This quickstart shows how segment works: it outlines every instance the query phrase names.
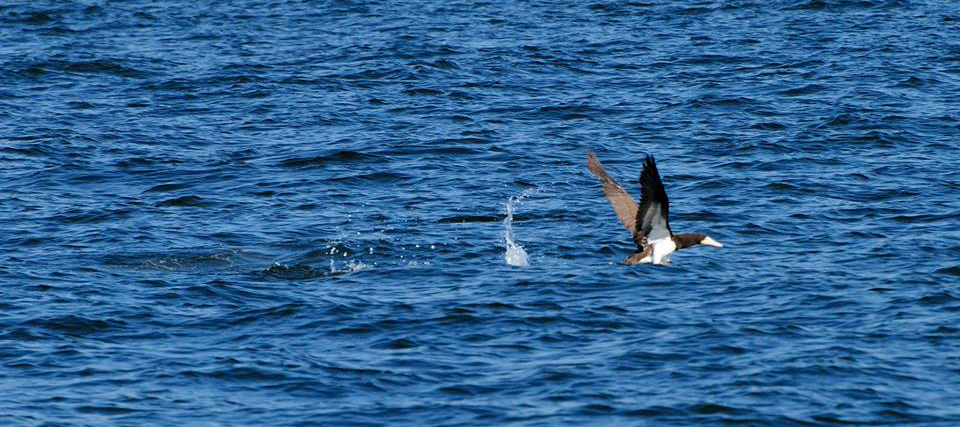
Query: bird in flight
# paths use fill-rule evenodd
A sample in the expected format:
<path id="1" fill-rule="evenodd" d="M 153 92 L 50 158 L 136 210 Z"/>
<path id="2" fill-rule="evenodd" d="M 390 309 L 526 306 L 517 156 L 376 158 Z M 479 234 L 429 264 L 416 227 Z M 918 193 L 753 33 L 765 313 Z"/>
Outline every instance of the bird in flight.
<path id="1" fill-rule="evenodd" d="M 668 255 L 677 250 L 700 244 L 720 247 L 724 246 L 705 234 L 697 233 L 673 233 L 670 228 L 668 219 L 669 201 L 653 156 L 647 155 L 644 164 L 644 168 L 640 178 L 641 190 L 641 201 L 639 205 L 622 186 L 609 175 L 591 150 L 587 154 L 588 169 L 599 178 L 604 192 L 624 226 L 629 230 L 638 249 L 629 256 L 624 262 L 629 265 L 642 263 L 669 264 Z"/>

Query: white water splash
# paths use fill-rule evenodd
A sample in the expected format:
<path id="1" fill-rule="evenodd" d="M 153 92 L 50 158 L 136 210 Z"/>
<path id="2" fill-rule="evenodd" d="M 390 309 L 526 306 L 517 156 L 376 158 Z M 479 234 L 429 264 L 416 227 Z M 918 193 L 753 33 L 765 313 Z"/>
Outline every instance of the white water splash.
<path id="1" fill-rule="evenodd" d="M 330 275 L 340 275 L 352 273 L 358 271 L 365 270 L 371 267 L 371 266 L 362 262 L 351 260 L 343 264 L 343 268 L 338 268 L 337 264 L 332 258 L 330 261 Z"/>
<path id="2" fill-rule="evenodd" d="M 515 196 L 511 196 L 506 202 L 506 216 L 504 220 L 504 234 L 505 252 L 504 257 L 507 264 L 515 266 L 529 266 L 529 256 L 523 247 L 514 240 L 512 224 L 514 210 L 522 199 L 533 193 L 536 188 L 530 188 Z"/>

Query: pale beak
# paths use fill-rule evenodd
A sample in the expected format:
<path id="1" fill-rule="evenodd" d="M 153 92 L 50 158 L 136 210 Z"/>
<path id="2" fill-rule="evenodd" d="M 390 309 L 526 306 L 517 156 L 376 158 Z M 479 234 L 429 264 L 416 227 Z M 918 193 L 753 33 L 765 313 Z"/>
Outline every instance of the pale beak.
<path id="1" fill-rule="evenodd" d="M 711 238 L 712 237 L 706 236 L 700 243 L 704 245 L 708 245 L 718 247 L 723 247 L 724 245 L 719 242 L 718 242 Z"/>

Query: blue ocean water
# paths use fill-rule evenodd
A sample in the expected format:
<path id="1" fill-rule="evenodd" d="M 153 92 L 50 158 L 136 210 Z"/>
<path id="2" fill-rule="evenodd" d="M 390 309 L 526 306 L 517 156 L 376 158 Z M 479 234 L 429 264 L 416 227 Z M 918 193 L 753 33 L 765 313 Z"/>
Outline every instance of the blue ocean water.
<path id="1" fill-rule="evenodd" d="M 40 1 L 0 3 L 0 424 L 29 426 L 126 425 L 283 426 L 464 425 L 958 425 L 960 417 L 960 10 L 954 2 L 851 0 L 572 2 L 200 1 Z M 584 163 L 590 147 L 635 197 L 643 155 L 654 154 L 670 195 L 672 229 L 708 233 L 727 247 L 699 247 L 676 252 L 671 266 L 622 266 L 633 245 Z"/>

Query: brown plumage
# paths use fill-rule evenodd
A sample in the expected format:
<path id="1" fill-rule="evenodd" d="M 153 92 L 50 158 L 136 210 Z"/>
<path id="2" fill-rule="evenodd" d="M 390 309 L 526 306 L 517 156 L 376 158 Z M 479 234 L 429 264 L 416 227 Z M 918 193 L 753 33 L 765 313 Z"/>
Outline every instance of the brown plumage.
<path id="1" fill-rule="evenodd" d="M 648 263 L 665 264 L 669 262 L 665 257 L 676 250 L 700 244 L 722 247 L 723 245 L 708 236 L 698 233 L 672 233 L 669 224 L 669 200 L 658 171 L 653 156 L 647 156 L 644 163 L 644 169 L 640 177 L 641 191 L 641 202 L 639 206 L 626 190 L 609 175 L 591 150 L 587 152 L 587 168 L 599 178 L 604 192 L 624 226 L 629 230 L 638 249 L 625 260 L 626 264 Z"/>

